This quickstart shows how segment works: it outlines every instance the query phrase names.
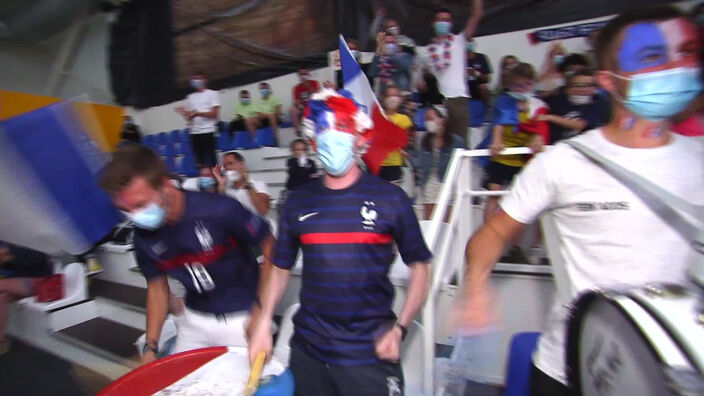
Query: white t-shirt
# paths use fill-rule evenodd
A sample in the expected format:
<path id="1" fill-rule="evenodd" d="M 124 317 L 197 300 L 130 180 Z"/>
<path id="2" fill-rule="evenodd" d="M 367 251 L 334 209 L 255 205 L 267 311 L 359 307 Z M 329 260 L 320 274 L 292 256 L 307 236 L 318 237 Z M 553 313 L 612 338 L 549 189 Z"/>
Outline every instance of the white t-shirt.
<path id="1" fill-rule="evenodd" d="M 560 254 L 568 282 L 566 292 L 573 298 L 587 290 L 618 285 L 640 285 L 653 281 L 685 283 L 685 273 L 694 255 L 689 243 L 653 212 L 629 189 L 574 149 L 564 144 L 559 144 L 550 150 L 540 154 L 530 161 L 514 181 L 510 193 L 501 200 L 500 206 L 512 218 L 524 224 L 532 223 L 544 212 L 555 226 L 560 242 Z M 599 128 L 574 138 L 622 166 L 640 175 L 675 195 L 695 204 L 704 204 L 704 141 L 672 134 L 672 140 L 665 146 L 649 149 L 634 149 L 615 145 L 604 138 Z M 568 310 L 564 307 L 570 301 L 562 301 L 558 294 L 548 321 L 532 360 L 538 368 L 552 377 L 566 384 L 564 354 Z"/>
<path id="2" fill-rule="evenodd" d="M 231 185 L 226 188 L 226 195 L 239 201 L 241 205 L 253 213 L 259 215 L 254 204 L 251 199 L 248 192 L 246 188 L 237 189 L 233 188 Z M 266 183 L 259 181 L 250 179 L 249 182 L 257 193 L 262 193 L 270 195 L 268 191 Z"/>
<path id="3" fill-rule="evenodd" d="M 465 97 L 469 97 L 467 85 L 465 76 L 467 52 L 466 47 L 466 37 L 464 32 L 457 35 L 452 35 L 453 39 L 449 48 L 450 57 L 449 66 L 443 70 L 438 71 L 434 68 L 429 49 L 433 45 L 436 49 L 435 53 L 439 55 L 441 64 L 443 61 L 443 54 L 445 50 L 442 43 L 432 44 L 425 46 L 417 47 L 417 53 L 420 64 L 420 69 L 424 68 L 431 71 L 437 77 L 440 93 L 446 98 Z"/>
<path id="4" fill-rule="evenodd" d="M 192 93 L 187 96 L 187 109 L 202 112 L 210 111 L 214 106 L 221 106 L 218 93 L 214 90 L 206 89 L 206 90 Z M 211 133 L 216 132 L 217 118 L 199 117 L 192 118 L 190 129 L 191 134 Z"/>

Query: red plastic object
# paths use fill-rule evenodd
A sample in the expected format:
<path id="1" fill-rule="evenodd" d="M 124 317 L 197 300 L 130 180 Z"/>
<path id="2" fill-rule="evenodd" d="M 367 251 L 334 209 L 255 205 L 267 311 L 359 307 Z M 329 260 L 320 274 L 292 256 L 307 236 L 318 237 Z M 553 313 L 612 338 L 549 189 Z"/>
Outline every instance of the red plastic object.
<path id="1" fill-rule="evenodd" d="M 212 347 L 188 351 L 166 357 L 135 369 L 116 380 L 96 395 L 99 396 L 128 396 L 150 395 L 161 390 L 174 383 L 213 359 L 227 352 L 227 347 Z"/>
<path id="2" fill-rule="evenodd" d="M 34 289 L 36 293 L 36 302 L 49 302 L 58 300 L 64 297 L 63 282 L 63 274 L 55 274 L 49 276 L 33 278 L 34 285 Z"/>

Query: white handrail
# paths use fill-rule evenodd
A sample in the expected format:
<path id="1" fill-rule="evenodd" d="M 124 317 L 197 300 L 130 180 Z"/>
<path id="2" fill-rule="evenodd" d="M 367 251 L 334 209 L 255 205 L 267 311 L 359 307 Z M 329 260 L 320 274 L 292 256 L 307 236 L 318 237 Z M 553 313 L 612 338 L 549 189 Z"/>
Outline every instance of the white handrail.
<path id="1" fill-rule="evenodd" d="M 421 312 L 424 335 L 423 339 L 424 381 L 424 395 L 433 395 L 435 388 L 434 384 L 435 352 L 435 305 L 448 263 L 452 238 L 456 238 L 460 245 L 460 249 L 455 246 L 455 251 L 460 250 L 459 255 L 464 255 L 464 241 L 468 240 L 470 227 L 473 223 L 471 206 L 472 197 L 479 196 L 496 196 L 505 195 L 507 191 L 479 191 L 471 189 L 472 171 L 472 158 L 490 156 L 490 151 L 486 149 L 476 150 L 455 149 L 444 178 L 438 201 L 433 212 L 429 229 L 426 240 L 431 250 L 434 254 L 433 265 L 431 269 L 431 279 L 428 296 Z M 454 207 L 443 240 L 439 240 L 440 230 L 450 206 L 453 189 L 454 191 Z M 515 155 L 532 154 L 531 148 L 523 147 L 518 148 L 509 148 L 502 151 L 500 155 Z M 464 259 L 457 263 L 458 287 L 462 285 L 462 273 Z"/>

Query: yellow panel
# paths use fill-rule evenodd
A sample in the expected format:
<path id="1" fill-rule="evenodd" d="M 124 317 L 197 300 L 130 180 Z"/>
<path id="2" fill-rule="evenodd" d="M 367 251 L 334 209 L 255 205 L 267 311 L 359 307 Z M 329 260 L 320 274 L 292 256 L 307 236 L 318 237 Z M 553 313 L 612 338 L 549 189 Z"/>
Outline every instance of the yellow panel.
<path id="1" fill-rule="evenodd" d="M 0 120 L 2 120 L 30 111 L 40 108 L 59 101 L 59 98 L 29 94 L 17 92 L 0 90 Z"/>
<path id="2" fill-rule="evenodd" d="M 122 121 L 123 111 L 122 107 L 102 104 L 77 102 L 76 110 L 91 136 L 101 149 L 107 151 L 113 151 L 118 143 Z M 0 90 L 0 120 L 2 120 L 55 103 L 62 99 L 52 97 Z"/>

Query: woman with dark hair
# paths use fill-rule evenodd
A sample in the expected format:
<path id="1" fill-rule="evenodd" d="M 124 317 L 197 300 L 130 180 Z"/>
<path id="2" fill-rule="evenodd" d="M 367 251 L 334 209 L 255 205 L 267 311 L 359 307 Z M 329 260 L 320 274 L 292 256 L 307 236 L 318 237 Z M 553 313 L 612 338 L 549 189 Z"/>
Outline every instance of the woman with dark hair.
<path id="1" fill-rule="evenodd" d="M 438 197 L 453 150 L 457 148 L 465 148 L 465 141 L 457 135 L 450 133 L 446 130 L 447 120 L 444 109 L 434 106 L 425 111 L 425 124 L 428 132 L 422 140 L 420 150 L 416 151 L 413 160 L 414 167 L 417 172 L 417 180 L 419 180 L 420 196 L 419 202 L 424 204 L 424 219 L 429 219 Z"/>

